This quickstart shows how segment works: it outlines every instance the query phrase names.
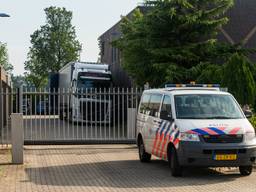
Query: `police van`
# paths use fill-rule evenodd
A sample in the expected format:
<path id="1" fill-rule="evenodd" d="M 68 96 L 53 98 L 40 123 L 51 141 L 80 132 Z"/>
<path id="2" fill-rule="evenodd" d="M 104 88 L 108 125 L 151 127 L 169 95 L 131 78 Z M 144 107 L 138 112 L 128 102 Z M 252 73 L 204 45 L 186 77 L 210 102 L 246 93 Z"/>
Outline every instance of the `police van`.
<path id="1" fill-rule="evenodd" d="M 181 176 L 183 168 L 189 166 L 212 167 L 239 167 L 240 175 L 250 175 L 256 158 L 256 143 L 255 130 L 248 120 L 238 103 L 231 94 L 220 90 L 219 85 L 168 85 L 163 89 L 145 90 L 142 96 L 137 117 L 137 143 L 139 151 L 139 157 L 141 162 L 147 162 L 151 160 L 151 154 L 168 162 L 173 176 Z"/>

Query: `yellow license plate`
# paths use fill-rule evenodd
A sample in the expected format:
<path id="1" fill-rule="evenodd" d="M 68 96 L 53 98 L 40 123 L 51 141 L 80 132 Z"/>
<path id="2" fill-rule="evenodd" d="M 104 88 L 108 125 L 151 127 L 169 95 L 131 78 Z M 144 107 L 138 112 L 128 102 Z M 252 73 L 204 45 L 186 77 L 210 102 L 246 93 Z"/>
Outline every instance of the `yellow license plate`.
<path id="1" fill-rule="evenodd" d="M 214 156 L 214 160 L 221 161 L 232 161 L 237 159 L 237 155 L 235 154 L 227 154 L 225 155 L 216 155 Z"/>

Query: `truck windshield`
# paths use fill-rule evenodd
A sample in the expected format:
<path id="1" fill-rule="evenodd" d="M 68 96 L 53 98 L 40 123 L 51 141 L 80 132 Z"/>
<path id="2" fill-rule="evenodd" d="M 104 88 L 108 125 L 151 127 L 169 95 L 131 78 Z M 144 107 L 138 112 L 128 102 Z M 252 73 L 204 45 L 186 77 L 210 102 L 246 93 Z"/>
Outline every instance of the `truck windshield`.
<path id="1" fill-rule="evenodd" d="M 199 95 L 190 94 L 188 95 L 177 95 L 173 98 L 175 98 L 175 106 L 177 119 L 240 119 L 245 118 L 234 99 L 229 95 L 213 95 L 215 94 L 207 95 L 203 94 Z"/>
<path id="2" fill-rule="evenodd" d="M 99 78 L 91 78 L 79 77 L 78 81 L 77 82 L 77 87 L 80 91 L 82 89 L 101 88 L 109 88 L 111 86 L 111 82 L 109 78 L 109 80 L 105 79 L 104 80 Z"/>

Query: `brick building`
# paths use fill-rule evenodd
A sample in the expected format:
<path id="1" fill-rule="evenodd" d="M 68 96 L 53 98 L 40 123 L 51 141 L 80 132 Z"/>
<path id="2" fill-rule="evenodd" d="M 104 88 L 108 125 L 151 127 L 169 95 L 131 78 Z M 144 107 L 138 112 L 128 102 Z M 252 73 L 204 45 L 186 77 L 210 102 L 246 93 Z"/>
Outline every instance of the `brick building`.
<path id="1" fill-rule="evenodd" d="M 256 0 L 235 0 L 235 5 L 226 13 L 230 20 L 228 24 L 221 29 L 217 39 L 221 40 L 221 41 L 233 44 L 240 43 L 245 47 L 250 48 L 254 48 L 256 45 Z M 111 42 L 121 36 L 120 27 L 120 20 L 112 27 L 99 37 L 100 46 L 101 50 L 101 62 L 110 64 L 110 67 L 113 74 L 113 81 L 116 86 L 127 87 L 132 86 L 132 81 L 127 74 L 121 67 L 121 62 L 120 51 L 116 48 L 111 45 Z M 135 9 L 139 8 L 144 12 L 146 8 L 139 6 L 130 12 L 127 16 L 130 17 Z M 255 54 L 251 56 L 252 60 L 256 61 L 256 56 Z"/>

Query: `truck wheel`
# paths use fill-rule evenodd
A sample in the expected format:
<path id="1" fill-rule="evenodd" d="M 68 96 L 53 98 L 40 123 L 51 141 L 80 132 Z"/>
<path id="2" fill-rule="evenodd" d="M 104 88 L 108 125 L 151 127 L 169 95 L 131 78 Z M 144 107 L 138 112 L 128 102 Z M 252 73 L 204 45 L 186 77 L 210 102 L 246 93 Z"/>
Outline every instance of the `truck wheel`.
<path id="1" fill-rule="evenodd" d="M 174 147 L 171 147 L 169 152 L 168 153 L 168 161 L 172 176 L 177 177 L 183 176 L 182 175 L 182 166 L 179 165 L 177 153 Z"/>
<path id="2" fill-rule="evenodd" d="M 249 176 L 252 172 L 253 166 L 251 165 L 249 166 L 240 166 L 239 169 L 241 175 L 244 176 Z"/>
<path id="3" fill-rule="evenodd" d="M 151 154 L 148 154 L 145 150 L 144 143 L 142 139 L 140 139 L 138 147 L 139 153 L 139 157 L 141 162 L 149 162 L 151 159 Z"/>

